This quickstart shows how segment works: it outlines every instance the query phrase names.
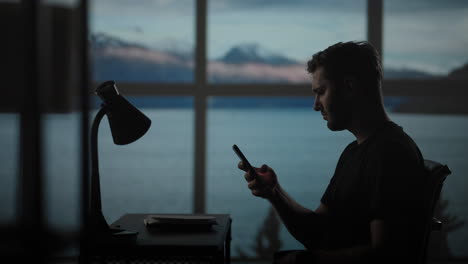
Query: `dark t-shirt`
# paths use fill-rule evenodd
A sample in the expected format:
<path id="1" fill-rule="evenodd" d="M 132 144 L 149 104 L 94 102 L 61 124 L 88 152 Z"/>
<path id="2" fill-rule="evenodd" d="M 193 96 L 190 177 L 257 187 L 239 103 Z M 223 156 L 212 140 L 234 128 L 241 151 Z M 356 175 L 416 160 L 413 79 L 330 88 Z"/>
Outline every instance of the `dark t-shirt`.
<path id="1" fill-rule="evenodd" d="M 334 174 L 320 202 L 328 207 L 330 215 L 327 220 L 328 226 L 326 234 L 320 246 L 326 248 L 339 248 L 370 243 L 370 222 L 375 219 L 382 219 L 388 226 L 390 234 L 387 242 L 399 245 L 408 250 L 416 244 L 414 237 L 420 237 L 417 225 L 422 225 L 420 221 L 421 209 L 421 187 L 424 180 L 424 161 L 420 151 L 414 141 L 395 123 L 388 121 L 378 128 L 376 132 L 359 145 L 356 140 L 347 146 L 340 157 Z"/>

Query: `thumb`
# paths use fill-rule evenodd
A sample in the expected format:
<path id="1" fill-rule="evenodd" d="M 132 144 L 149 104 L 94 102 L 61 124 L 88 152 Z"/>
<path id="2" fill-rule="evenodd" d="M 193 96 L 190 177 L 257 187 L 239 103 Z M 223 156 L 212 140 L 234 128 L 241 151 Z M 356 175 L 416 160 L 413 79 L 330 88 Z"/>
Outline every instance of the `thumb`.
<path id="1" fill-rule="evenodd" d="M 268 170 L 268 166 L 264 164 L 263 164 L 260 169 L 261 174 L 262 173 L 266 173 Z"/>

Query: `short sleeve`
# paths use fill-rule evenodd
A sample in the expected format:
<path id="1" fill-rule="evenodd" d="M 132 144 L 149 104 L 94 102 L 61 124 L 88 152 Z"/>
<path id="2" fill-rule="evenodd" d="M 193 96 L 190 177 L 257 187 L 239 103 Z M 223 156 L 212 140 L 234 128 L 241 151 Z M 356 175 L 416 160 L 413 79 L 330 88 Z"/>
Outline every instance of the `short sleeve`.
<path id="1" fill-rule="evenodd" d="M 389 248 L 389 252 L 399 252 L 398 254 L 404 256 L 412 256 L 418 249 L 424 236 L 424 219 L 423 206 L 421 206 L 422 175 L 421 166 L 422 158 L 404 144 L 403 144 L 394 141 L 392 145 L 386 144 L 385 148 L 380 153 L 376 153 L 372 158 L 372 163 L 369 163 L 369 170 L 372 174 L 372 178 L 370 203 L 370 220 L 380 219 L 384 221 L 386 230 L 385 245 Z"/>
<path id="2" fill-rule="evenodd" d="M 396 144 L 387 143 L 382 148 L 371 155 L 366 170 L 370 179 L 370 215 L 371 219 L 387 219 L 405 216 L 412 208 L 411 203 L 417 190 L 417 169 L 418 161 L 411 154 L 407 152 L 403 146 Z"/>
<path id="3" fill-rule="evenodd" d="M 334 174 L 329 183 L 321 199 L 321 203 L 325 205 L 329 208 L 333 206 L 334 198 L 337 186 L 338 179 L 336 178 L 340 177 L 340 174 L 342 170 L 343 165 L 346 159 L 348 159 L 351 155 L 353 147 L 357 144 L 356 142 L 352 142 L 344 149 L 337 163 Z"/>
<path id="4" fill-rule="evenodd" d="M 334 191 L 336 188 L 336 183 L 335 176 L 333 176 L 330 181 L 321 199 L 321 203 L 328 207 L 331 207 L 332 205 L 333 195 Z"/>

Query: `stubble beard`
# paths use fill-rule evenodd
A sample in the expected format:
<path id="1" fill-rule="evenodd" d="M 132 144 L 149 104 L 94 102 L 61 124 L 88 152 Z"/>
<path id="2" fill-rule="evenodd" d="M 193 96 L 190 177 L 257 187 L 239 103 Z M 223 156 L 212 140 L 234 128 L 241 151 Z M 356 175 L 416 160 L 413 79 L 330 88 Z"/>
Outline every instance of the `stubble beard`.
<path id="1" fill-rule="evenodd" d="M 327 115 L 327 127 L 332 131 L 342 131 L 346 129 L 347 129 L 349 121 L 351 117 L 349 113 L 345 111 L 333 111 Z"/>

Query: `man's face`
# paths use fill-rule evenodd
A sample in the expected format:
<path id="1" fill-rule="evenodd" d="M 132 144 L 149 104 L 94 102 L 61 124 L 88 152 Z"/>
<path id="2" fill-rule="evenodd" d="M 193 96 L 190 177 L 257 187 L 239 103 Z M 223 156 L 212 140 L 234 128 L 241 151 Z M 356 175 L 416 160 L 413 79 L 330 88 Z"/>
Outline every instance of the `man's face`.
<path id="1" fill-rule="evenodd" d="M 327 122 L 328 128 L 333 131 L 339 131 L 347 128 L 351 117 L 351 113 L 349 105 L 349 101 L 344 96 L 342 91 L 333 85 L 330 81 L 326 79 L 323 67 L 319 67 L 312 75 L 312 88 L 315 95 L 314 110 L 320 111 L 323 117 Z"/>

